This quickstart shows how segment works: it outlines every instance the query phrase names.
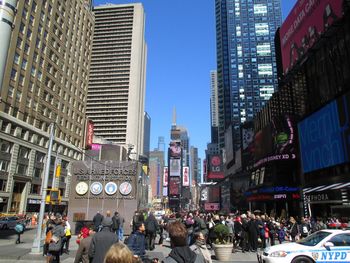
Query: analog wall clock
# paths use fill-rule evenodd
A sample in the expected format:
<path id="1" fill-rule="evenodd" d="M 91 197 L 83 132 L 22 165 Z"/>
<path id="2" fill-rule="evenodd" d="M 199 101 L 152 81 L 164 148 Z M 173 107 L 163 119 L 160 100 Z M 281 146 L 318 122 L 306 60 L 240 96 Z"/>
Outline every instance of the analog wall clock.
<path id="1" fill-rule="evenodd" d="M 76 186 L 75 188 L 76 192 L 78 195 L 82 195 L 86 194 L 89 188 L 87 183 L 83 182 L 79 182 Z"/>

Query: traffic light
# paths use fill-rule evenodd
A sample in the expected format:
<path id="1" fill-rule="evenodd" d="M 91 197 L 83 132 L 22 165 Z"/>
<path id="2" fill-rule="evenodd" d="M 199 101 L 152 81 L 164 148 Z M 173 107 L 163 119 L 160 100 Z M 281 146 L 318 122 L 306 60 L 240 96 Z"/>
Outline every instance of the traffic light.
<path id="1" fill-rule="evenodd" d="M 62 198 L 61 199 L 60 190 L 58 189 L 49 189 L 47 190 L 46 203 L 53 204 L 58 204 L 60 203 Z"/>

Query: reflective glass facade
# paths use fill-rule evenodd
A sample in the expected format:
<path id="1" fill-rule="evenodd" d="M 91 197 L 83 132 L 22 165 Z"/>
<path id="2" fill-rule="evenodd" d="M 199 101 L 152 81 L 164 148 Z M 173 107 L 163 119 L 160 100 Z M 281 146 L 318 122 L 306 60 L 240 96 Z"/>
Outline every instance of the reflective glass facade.
<path id="1" fill-rule="evenodd" d="M 281 4 L 280 0 L 216 0 L 217 55 L 219 102 L 219 138 L 220 148 L 224 147 L 224 132 L 229 125 L 233 125 L 234 131 L 234 144 L 237 149 L 240 145 L 240 137 L 239 130 L 240 124 L 253 119 L 254 116 L 272 95 L 277 87 L 277 72 L 275 56 L 274 37 L 276 30 L 281 24 Z"/>

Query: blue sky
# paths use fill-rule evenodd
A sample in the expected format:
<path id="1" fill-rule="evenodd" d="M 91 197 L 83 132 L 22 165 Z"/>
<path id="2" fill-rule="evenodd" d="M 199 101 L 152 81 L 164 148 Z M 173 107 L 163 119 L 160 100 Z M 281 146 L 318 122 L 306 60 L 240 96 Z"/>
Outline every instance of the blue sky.
<path id="1" fill-rule="evenodd" d="M 165 136 L 165 144 L 169 144 L 173 108 L 176 107 L 177 117 L 177 124 L 187 128 L 190 136 L 190 145 L 197 147 L 199 151 L 199 155 L 203 161 L 206 145 L 210 140 L 210 70 L 216 69 L 215 17 L 215 0 L 143 0 L 139 1 L 125 0 L 94 0 L 95 5 L 103 4 L 107 2 L 117 4 L 141 2 L 144 7 L 146 15 L 146 33 L 145 37 L 148 47 L 146 94 L 146 110 L 151 118 L 151 150 L 157 147 L 158 136 Z M 283 19 L 289 12 L 297 0 L 281 0 Z"/>

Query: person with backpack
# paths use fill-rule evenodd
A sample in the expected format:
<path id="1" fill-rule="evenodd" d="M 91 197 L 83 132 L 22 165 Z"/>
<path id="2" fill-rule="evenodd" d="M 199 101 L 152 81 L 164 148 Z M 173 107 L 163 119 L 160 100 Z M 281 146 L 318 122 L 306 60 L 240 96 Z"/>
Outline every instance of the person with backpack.
<path id="1" fill-rule="evenodd" d="M 24 232 L 25 227 L 23 223 L 19 221 L 18 221 L 15 227 L 15 230 L 17 234 L 16 244 L 17 244 L 21 243 L 20 238 L 21 234 L 25 233 Z"/>
<path id="2" fill-rule="evenodd" d="M 303 217 L 301 220 L 300 230 L 300 234 L 302 238 L 304 238 L 308 236 L 310 232 L 310 226 Z"/>

